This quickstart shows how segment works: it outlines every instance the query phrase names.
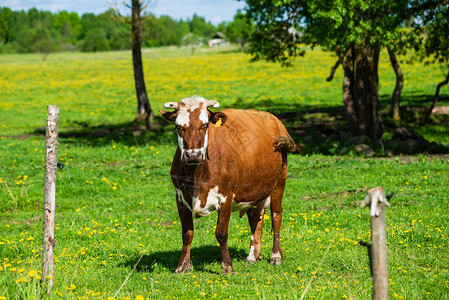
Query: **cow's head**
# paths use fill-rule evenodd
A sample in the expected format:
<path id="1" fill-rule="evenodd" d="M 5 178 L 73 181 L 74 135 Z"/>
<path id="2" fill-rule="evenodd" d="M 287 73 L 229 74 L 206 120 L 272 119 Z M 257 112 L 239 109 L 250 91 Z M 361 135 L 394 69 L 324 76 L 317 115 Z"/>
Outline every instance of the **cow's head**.
<path id="1" fill-rule="evenodd" d="M 226 115 L 221 112 L 213 112 L 208 109 L 210 107 L 219 108 L 219 103 L 214 100 L 207 100 L 202 97 L 196 96 L 184 99 L 179 102 L 168 102 L 164 104 L 164 108 L 171 108 L 175 111 L 159 111 L 165 119 L 174 124 L 178 137 L 178 142 L 181 153 L 181 161 L 190 165 L 198 165 L 206 159 L 209 133 L 209 125 L 218 123 L 219 119 L 222 125 L 227 119 Z"/>

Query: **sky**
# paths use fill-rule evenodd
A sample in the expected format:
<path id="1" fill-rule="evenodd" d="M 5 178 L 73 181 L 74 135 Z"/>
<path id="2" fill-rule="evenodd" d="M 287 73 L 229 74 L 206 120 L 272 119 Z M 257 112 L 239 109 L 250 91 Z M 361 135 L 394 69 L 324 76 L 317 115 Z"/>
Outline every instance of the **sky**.
<path id="1" fill-rule="evenodd" d="M 164 15 L 168 15 L 176 20 L 191 18 L 194 13 L 205 18 L 208 21 L 215 25 L 217 25 L 223 21 L 231 21 L 233 17 L 238 9 L 243 9 L 245 5 L 244 1 L 230 0 L 151 0 L 148 10 L 157 16 Z M 80 15 L 87 13 L 101 14 L 110 8 L 114 7 L 114 3 L 120 3 L 125 2 L 122 0 L 0 0 L 0 6 L 8 7 L 13 10 L 27 10 L 34 7 L 35 9 L 56 12 L 64 10 L 70 12 L 76 12 Z M 122 5 L 121 9 L 126 9 Z"/>

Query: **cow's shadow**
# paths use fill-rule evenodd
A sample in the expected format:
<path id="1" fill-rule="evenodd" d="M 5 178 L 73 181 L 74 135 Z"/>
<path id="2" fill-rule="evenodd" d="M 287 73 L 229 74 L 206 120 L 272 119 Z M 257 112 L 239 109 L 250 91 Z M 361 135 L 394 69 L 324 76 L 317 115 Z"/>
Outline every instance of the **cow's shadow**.
<path id="1" fill-rule="evenodd" d="M 136 271 L 140 272 L 157 273 L 169 270 L 172 272 L 176 269 L 181 255 L 181 250 L 161 251 L 155 251 L 141 257 L 138 253 L 123 263 L 123 266 L 132 269 L 136 265 Z M 211 264 L 220 263 L 221 259 L 221 251 L 219 246 L 207 245 L 203 245 L 203 246 L 191 248 L 191 262 L 194 270 L 197 271 L 218 274 L 222 274 Z M 230 246 L 228 249 L 233 262 L 246 260 L 247 253 L 242 249 L 238 249 Z"/>

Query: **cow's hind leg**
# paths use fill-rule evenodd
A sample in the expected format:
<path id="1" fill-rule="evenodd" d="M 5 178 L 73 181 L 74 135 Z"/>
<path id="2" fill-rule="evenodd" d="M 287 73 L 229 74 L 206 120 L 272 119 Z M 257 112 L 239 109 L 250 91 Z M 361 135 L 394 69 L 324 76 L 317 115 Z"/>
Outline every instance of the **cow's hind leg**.
<path id="1" fill-rule="evenodd" d="M 261 238 L 263 226 L 263 217 L 265 209 L 256 207 L 247 211 L 247 214 L 251 230 L 251 234 L 250 249 L 249 254 L 245 261 L 252 263 L 256 263 L 257 261 L 262 259 L 261 252 Z"/>
<path id="2" fill-rule="evenodd" d="M 194 234 L 192 211 L 186 207 L 185 207 L 183 203 L 178 202 L 178 211 L 180 218 L 182 226 L 182 236 L 183 244 L 181 256 L 178 266 L 175 271 L 175 273 L 182 273 L 187 272 L 191 270 L 190 253 L 190 249 Z"/>
<path id="3" fill-rule="evenodd" d="M 286 167 L 280 176 L 276 187 L 271 195 L 271 207 L 270 205 L 273 234 L 273 245 L 272 254 L 270 262 L 271 265 L 278 265 L 282 264 L 283 255 L 280 244 L 280 231 L 282 223 L 282 203 L 283 193 L 285 188 L 287 173 Z"/>
<path id="4" fill-rule="evenodd" d="M 222 257 L 221 265 L 222 267 L 222 271 L 224 275 L 231 274 L 235 274 L 232 262 L 229 254 L 227 242 L 228 242 L 228 231 L 230 216 L 231 213 L 230 208 L 222 207 L 218 212 L 218 217 L 217 226 L 215 231 L 215 235 L 218 242 L 220 244 Z"/>

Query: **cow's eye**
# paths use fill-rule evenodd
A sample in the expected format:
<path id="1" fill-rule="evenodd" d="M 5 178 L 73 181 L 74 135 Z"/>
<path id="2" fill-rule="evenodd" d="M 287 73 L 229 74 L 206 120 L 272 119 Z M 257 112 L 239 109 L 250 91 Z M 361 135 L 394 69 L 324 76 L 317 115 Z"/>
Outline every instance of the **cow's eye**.
<path id="1" fill-rule="evenodd" d="M 209 127 L 209 123 L 205 123 L 203 126 L 205 130 L 206 129 Z"/>
<path id="2" fill-rule="evenodd" d="M 182 127 L 179 125 L 175 125 L 175 129 L 178 131 L 182 130 Z"/>

